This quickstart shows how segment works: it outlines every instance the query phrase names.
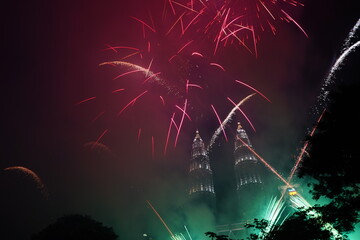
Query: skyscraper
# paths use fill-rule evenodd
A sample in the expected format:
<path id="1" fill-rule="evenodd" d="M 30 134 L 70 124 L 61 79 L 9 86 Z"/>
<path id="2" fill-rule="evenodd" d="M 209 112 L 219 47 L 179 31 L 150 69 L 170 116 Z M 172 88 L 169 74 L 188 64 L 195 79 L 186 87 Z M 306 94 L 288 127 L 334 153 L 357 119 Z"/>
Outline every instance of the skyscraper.
<path id="1" fill-rule="evenodd" d="M 250 141 L 246 132 L 238 122 L 236 134 L 234 154 L 235 162 L 236 189 L 239 191 L 247 185 L 252 184 L 259 184 L 263 182 L 260 176 L 260 170 L 259 172 L 260 165 L 258 160 L 248 147 L 252 148 L 252 145 Z"/>
<path id="2" fill-rule="evenodd" d="M 224 197 L 219 195 L 216 209 L 216 200 L 214 186 L 213 173 L 210 164 L 209 156 L 204 143 L 197 130 L 192 144 L 190 165 L 189 172 L 189 196 L 193 203 L 204 204 L 214 211 L 215 215 L 224 221 L 229 221 L 233 224 L 256 218 L 259 218 L 260 209 L 264 206 L 264 190 L 262 176 L 263 167 L 257 158 L 249 148 L 253 148 L 248 136 L 246 132 L 238 122 L 234 142 L 234 148 L 233 155 L 229 151 L 229 156 L 226 152 L 223 157 L 233 157 L 234 161 L 233 166 L 229 165 L 229 172 L 223 173 L 218 172 L 217 179 L 218 194 L 226 194 L 227 200 L 220 201 Z M 227 151 L 231 150 L 231 145 L 223 146 Z M 218 178 L 230 176 L 225 182 Z M 221 212 L 216 212 L 215 209 L 221 210 Z M 232 180 L 231 184 L 228 180 Z M 227 176 L 222 175 L 227 173 Z M 221 185 L 222 182 L 226 185 Z"/>
<path id="3" fill-rule="evenodd" d="M 236 190 L 238 197 L 238 204 L 239 218 L 246 220 L 254 218 L 260 212 L 260 208 L 262 204 L 263 196 L 263 184 L 261 176 L 261 166 L 258 159 L 252 152 L 249 148 L 253 148 L 248 136 L 246 132 L 238 122 L 236 133 L 234 153 L 234 169 L 236 180 Z"/>
<path id="4" fill-rule="evenodd" d="M 191 158 L 190 162 L 189 177 L 189 195 L 193 203 L 198 203 L 205 204 L 211 209 L 215 212 L 215 194 L 213 180 L 213 176 L 208 155 L 205 146 L 204 142 L 200 136 L 199 131 L 196 131 L 196 134 L 192 144 Z"/>

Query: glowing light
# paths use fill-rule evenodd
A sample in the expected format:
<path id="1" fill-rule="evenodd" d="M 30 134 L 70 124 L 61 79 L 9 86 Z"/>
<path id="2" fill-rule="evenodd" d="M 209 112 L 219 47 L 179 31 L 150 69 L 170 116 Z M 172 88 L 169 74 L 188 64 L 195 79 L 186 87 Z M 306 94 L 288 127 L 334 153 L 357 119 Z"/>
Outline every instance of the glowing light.
<path id="1" fill-rule="evenodd" d="M 220 124 L 220 127 L 222 131 L 227 142 L 228 142 L 228 139 L 226 134 L 225 131 L 223 124 L 220 119 L 220 118 L 216 110 L 212 104 L 211 106 L 212 108 L 216 116 L 216 117 L 218 120 Z"/>
<path id="2" fill-rule="evenodd" d="M 93 96 L 95 97 L 91 97 L 83 100 L 76 103 L 75 105 L 77 105 L 90 101 L 95 99 L 97 97 Z"/>
<path id="3" fill-rule="evenodd" d="M 248 122 L 254 131 L 256 132 L 256 129 L 255 128 L 248 117 L 247 116 L 242 110 L 241 108 L 237 106 L 237 105 L 231 98 L 227 97 L 228 100 L 238 109 Z"/>
<path id="4" fill-rule="evenodd" d="M 264 98 L 269 102 L 271 103 L 271 101 L 263 94 L 259 91 L 253 87 L 241 81 L 237 80 L 234 81 L 238 83 L 239 83 L 245 86 L 254 91 Z"/>
<path id="5" fill-rule="evenodd" d="M 178 140 L 178 139 L 181 129 L 184 119 L 185 115 L 187 115 L 186 112 L 187 103 L 187 99 L 185 99 L 184 108 L 182 109 L 181 110 L 183 114 L 182 115 L 179 126 L 178 125 L 178 130 L 176 136 L 174 146 L 176 147 Z"/>
<path id="6" fill-rule="evenodd" d="M 42 193 L 45 198 L 47 198 L 47 191 L 40 177 L 33 171 L 25 167 L 21 166 L 12 166 L 4 169 L 4 171 L 12 171 L 19 172 L 28 176 L 32 179 L 33 179 L 37 186 L 37 187 Z"/>
<path id="7" fill-rule="evenodd" d="M 246 143 L 240 138 L 237 139 L 240 140 L 244 145 L 245 146 L 254 154 L 257 156 L 260 161 L 264 163 L 266 167 L 270 170 L 282 181 L 289 187 L 292 187 L 278 172 L 269 164 L 257 153 Z"/>
<path id="8" fill-rule="evenodd" d="M 227 123 L 231 121 L 233 116 L 238 108 L 249 99 L 253 96 L 255 95 L 255 93 L 250 95 L 249 95 L 243 99 L 233 108 L 232 109 L 227 116 L 223 122 L 220 122 L 220 119 L 218 118 L 220 125 L 214 133 L 211 138 L 207 151 L 209 151 L 220 133 L 225 127 L 227 124 Z"/>
<path id="9" fill-rule="evenodd" d="M 176 239 L 175 236 L 170 229 L 166 223 L 160 215 L 153 206 L 147 199 L 146 201 L 151 208 L 158 217 L 165 227 L 170 234 L 173 239 Z"/>

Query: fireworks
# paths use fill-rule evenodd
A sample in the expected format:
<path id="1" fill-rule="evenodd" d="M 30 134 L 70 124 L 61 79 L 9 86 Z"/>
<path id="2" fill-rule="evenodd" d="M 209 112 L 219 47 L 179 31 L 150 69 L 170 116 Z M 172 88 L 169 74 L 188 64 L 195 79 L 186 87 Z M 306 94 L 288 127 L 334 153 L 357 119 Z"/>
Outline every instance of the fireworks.
<path id="1" fill-rule="evenodd" d="M 276 30 L 276 22 L 280 20 L 294 23 L 306 34 L 300 26 L 287 12 L 303 4 L 294 0 L 270 1 L 211 0 L 207 1 L 195 0 L 182 0 L 176 1 L 170 0 L 164 2 L 163 11 L 150 12 L 148 17 L 130 16 L 136 28 L 140 27 L 142 38 L 133 43 L 120 46 L 114 46 L 107 44 L 104 50 L 114 52 L 116 60 L 104 61 L 100 66 L 113 66 L 118 73 L 113 78 L 114 89 L 108 93 L 121 100 L 116 100 L 116 105 L 121 105 L 114 120 L 126 114 L 133 108 L 137 115 L 144 111 L 140 104 L 146 103 L 146 111 L 154 115 L 160 116 L 159 112 L 167 114 L 165 118 L 154 120 L 150 125 L 156 124 L 169 126 L 167 132 L 158 129 L 154 132 L 149 132 L 145 125 L 149 125 L 148 121 L 138 121 L 137 143 L 146 136 L 151 145 L 151 154 L 155 158 L 157 146 L 163 146 L 163 153 L 166 154 L 171 140 L 176 147 L 186 124 L 200 117 L 214 112 L 226 139 L 225 130 L 217 109 L 220 103 L 223 107 L 224 103 L 210 101 L 221 96 L 224 101 L 228 100 L 236 107 L 234 100 L 240 96 L 232 96 L 218 87 L 226 84 L 230 88 L 239 87 L 251 89 L 270 102 L 268 98 L 259 91 L 248 84 L 238 80 L 228 80 L 227 68 L 214 60 L 220 46 L 239 44 L 257 57 L 257 46 L 261 33 L 270 30 L 274 35 Z M 100 96 L 91 96 L 77 102 L 75 106 L 102 100 Z M 92 123 L 112 113 L 103 109 L 94 114 Z M 106 126 L 99 134 L 96 141 L 101 141 L 110 131 L 110 127 Z M 255 128 L 248 117 L 239 106 L 237 108 L 255 131 Z"/>
<path id="2" fill-rule="evenodd" d="M 88 142 L 83 145 L 83 147 L 88 148 L 90 148 L 92 150 L 96 150 L 97 152 L 108 153 L 106 154 L 111 154 L 111 150 L 105 145 L 101 143 L 99 143 L 99 138 L 98 141 L 94 142 Z M 106 132 L 103 134 L 102 134 L 103 136 Z"/>
<path id="3" fill-rule="evenodd" d="M 285 201 L 281 198 L 279 199 L 278 200 L 276 196 L 273 196 L 270 200 L 263 218 L 264 219 L 268 221 L 268 226 L 265 232 L 269 232 L 273 230 L 276 225 L 281 225 L 283 221 L 285 221 L 289 215 L 283 216 L 283 214 L 286 208 Z"/>
<path id="4" fill-rule="evenodd" d="M 166 223 L 161 216 L 156 210 L 151 203 L 147 200 L 146 201 L 151 208 L 157 216 L 159 219 L 163 224 L 169 233 L 172 239 L 178 239 L 172 232 Z"/>
<path id="5" fill-rule="evenodd" d="M 348 36 L 343 45 L 343 48 L 340 55 L 335 62 L 331 68 L 331 69 L 329 73 L 325 79 L 323 85 L 321 89 L 321 92 L 318 98 L 319 104 L 322 109 L 325 109 L 327 104 L 327 97 L 329 92 L 329 88 L 330 88 L 334 80 L 335 74 L 340 70 L 341 70 L 343 64 L 347 57 L 352 53 L 356 51 L 360 44 L 360 41 L 352 42 L 355 38 L 356 33 L 359 29 L 360 25 L 360 19 L 359 19 L 350 32 Z"/>
<path id="6" fill-rule="evenodd" d="M 24 176 L 29 176 L 36 184 L 38 189 L 39 189 L 46 199 L 47 197 L 47 191 L 40 177 L 33 171 L 25 167 L 21 166 L 11 166 L 13 167 L 8 167 L 3 170 L 6 171 L 14 171 L 26 175 Z"/>
<path id="7" fill-rule="evenodd" d="M 262 93 L 249 85 L 237 80 L 228 81 L 229 77 L 226 73 L 226 69 L 220 64 L 205 57 L 192 47 L 194 41 L 188 41 L 184 43 L 173 43 L 171 47 L 163 43 L 169 41 L 167 36 L 161 36 L 162 41 L 156 43 L 152 42 L 152 38 L 149 34 L 159 34 L 155 28 L 146 23 L 146 48 L 142 48 L 119 46 L 115 47 L 108 45 L 106 49 L 121 55 L 123 50 L 132 51 L 130 55 L 121 56 L 122 60 L 108 61 L 98 64 L 103 67 L 107 66 L 114 67 L 116 71 L 121 71 L 111 81 L 116 82 L 115 89 L 110 92 L 122 99 L 122 105 L 117 111 L 116 118 L 122 117 L 133 108 L 132 112 L 142 112 L 145 107 L 153 116 L 159 112 L 168 113 L 165 119 L 155 121 L 162 121 L 161 125 L 169 125 L 167 133 L 162 130 L 151 132 L 143 127 L 146 123 L 138 121 L 140 125 L 137 129 L 137 143 L 145 134 L 151 136 L 151 154 L 153 158 L 157 155 L 155 143 L 159 146 L 163 145 L 163 155 L 167 153 L 171 140 L 176 148 L 185 124 L 191 123 L 193 118 L 198 119 L 198 115 L 207 115 L 210 108 L 216 115 L 221 127 L 228 123 L 228 119 L 222 124 L 214 104 L 205 105 L 204 103 L 211 101 L 215 95 L 221 96 L 224 101 L 228 100 L 235 106 L 229 115 L 233 115 L 237 109 L 242 113 L 249 123 L 255 129 L 249 119 L 233 100 L 234 96 L 227 96 L 225 92 L 220 92 L 217 86 L 227 84 L 230 88 L 249 89 L 256 92 L 270 102 Z M 101 97 L 93 96 L 75 103 L 78 105 L 93 102 Z M 106 127 L 98 136 L 95 142 L 99 142 L 109 133 L 110 129 Z M 106 111 L 101 110 L 93 118 L 92 123 L 105 116 Z M 157 133 L 164 132 L 162 136 Z M 144 25 L 144 21 L 139 21 Z"/>
<path id="8" fill-rule="evenodd" d="M 217 118 L 219 121 L 220 125 L 216 131 L 214 133 L 210 141 L 210 143 L 208 147 L 208 151 L 210 150 L 214 143 L 220 132 L 221 130 L 224 134 L 224 138 L 225 137 L 227 141 L 227 138 L 225 132 L 225 126 L 231 121 L 234 114 L 236 110 L 239 110 L 245 117 L 248 120 L 247 116 L 244 114 L 240 108 L 241 105 L 253 96 L 256 94 L 251 94 L 243 99 L 237 104 L 236 104 L 229 98 L 228 98 L 234 105 L 234 107 L 229 113 L 223 122 L 221 122 L 219 117 L 214 107 L 211 105 Z M 251 122 L 250 123 L 252 126 Z"/>
<path id="9" fill-rule="evenodd" d="M 220 46 L 239 45 L 243 47 L 255 56 L 258 56 L 257 45 L 260 40 L 262 32 L 270 31 L 275 36 L 277 28 L 276 25 L 278 21 L 292 22 L 301 30 L 306 37 L 308 37 L 303 28 L 293 19 L 289 13 L 292 9 L 304 5 L 294 0 L 270 1 L 271 0 L 264 1 L 256 0 L 252 1 L 248 0 L 215 0 L 203 1 L 199 0 L 183 1 L 169 1 L 172 8 L 173 15 L 179 15 L 178 19 L 181 24 L 181 35 L 197 33 L 202 38 L 208 38 L 213 44 L 213 54 L 216 54 Z"/>

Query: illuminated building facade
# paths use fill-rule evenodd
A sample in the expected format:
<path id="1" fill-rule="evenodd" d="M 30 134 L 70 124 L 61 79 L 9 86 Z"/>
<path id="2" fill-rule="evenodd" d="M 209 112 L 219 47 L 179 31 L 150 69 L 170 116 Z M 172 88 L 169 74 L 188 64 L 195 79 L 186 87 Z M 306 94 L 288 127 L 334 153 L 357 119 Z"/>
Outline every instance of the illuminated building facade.
<path id="1" fill-rule="evenodd" d="M 196 134 L 192 144 L 191 158 L 190 162 L 189 177 L 189 195 L 191 200 L 196 203 L 200 203 L 205 204 L 213 210 L 215 211 L 215 194 L 213 180 L 213 174 L 210 165 L 209 157 L 208 157 L 205 145 L 198 131 L 196 131 Z"/>
<path id="2" fill-rule="evenodd" d="M 262 166 L 257 158 L 248 147 L 253 148 L 246 132 L 238 122 L 235 137 L 235 146 L 233 156 L 230 151 L 229 157 L 235 159 L 233 164 L 231 158 L 230 172 L 225 173 L 234 177 L 222 182 L 228 185 L 219 185 L 220 180 L 218 179 L 219 192 L 222 192 L 231 197 L 226 204 L 232 205 L 232 209 L 233 213 L 226 214 L 234 221 L 241 222 L 258 217 L 253 214 L 259 213 L 257 208 L 263 206 L 262 198 L 264 198 L 262 174 Z M 218 206 L 216 207 L 216 196 L 214 188 L 213 172 L 210 165 L 209 156 L 204 143 L 197 130 L 192 144 L 190 165 L 189 172 L 189 178 L 188 193 L 193 203 L 195 202 L 208 205 L 216 213 L 215 209 L 224 209 L 221 202 L 225 201 L 222 196 L 218 196 Z M 231 184 L 228 180 L 231 179 Z"/>
<path id="3" fill-rule="evenodd" d="M 246 132 L 241 126 L 238 122 L 235 143 L 234 156 L 235 160 L 235 164 L 236 188 L 238 192 L 247 185 L 252 184 L 261 184 L 262 182 L 260 175 L 260 165 L 258 160 L 248 147 L 252 148 L 250 141 Z"/>
<path id="4" fill-rule="evenodd" d="M 262 204 L 264 204 L 263 199 L 264 201 L 263 182 L 261 176 L 262 166 L 257 158 L 249 148 L 253 149 L 253 147 L 246 132 L 238 122 L 236 133 L 234 153 L 234 168 L 236 183 L 236 189 L 238 200 L 237 200 L 239 219 L 246 220 L 256 218 L 258 218 L 257 214 L 258 214 Z"/>

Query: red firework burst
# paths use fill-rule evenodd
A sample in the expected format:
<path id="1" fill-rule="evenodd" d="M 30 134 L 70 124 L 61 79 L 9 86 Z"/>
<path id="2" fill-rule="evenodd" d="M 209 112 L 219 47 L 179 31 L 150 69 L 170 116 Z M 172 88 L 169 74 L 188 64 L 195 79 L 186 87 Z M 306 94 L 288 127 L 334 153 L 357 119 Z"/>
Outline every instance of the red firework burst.
<path id="1" fill-rule="evenodd" d="M 175 1 L 169 0 L 169 4 L 173 11 L 174 15 L 178 16 L 180 20 L 178 21 L 181 25 L 182 35 L 189 31 L 192 36 L 194 33 L 203 38 L 209 38 L 213 43 L 213 54 L 216 54 L 220 46 L 233 45 L 235 44 L 240 45 L 256 56 L 257 56 L 257 45 L 260 40 L 261 32 L 269 31 L 276 35 L 276 22 L 281 21 L 292 22 L 307 36 L 306 32 L 303 29 L 291 16 L 288 12 L 293 8 L 304 5 L 296 0 L 281 0 L 279 1 L 271 0 L 193 0 Z"/>
<path id="2" fill-rule="evenodd" d="M 129 114 L 146 115 L 145 112 L 153 118 L 137 119 L 133 121 L 139 124 L 134 134 L 138 143 L 147 135 L 152 136 L 147 140 L 151 142 L 151 152 L 154 159 L 156 149 L 161 149 L 165 155 L 172 140 L 173 146 L 177 146 L 184 125 L 198 119 L 197 115 L 211 115 L 221 123 L 220 117 L 214 105 L 218 98 L 231 109 L 235 106 L 255 130 L 249 119 L 234 101 L 241 100 L 238 95 L 229 97 L 221 86 L 227 84 L 229 89 L 245 87 L 256 92 L 269 101 L 264 95 L 249 85 L 234 79 L 230 81 L 224 79 L 230 79 L 226 74 L 226 68 L 202 54 L 195 40 L 187 38 L 185 32 L 190 25 L 184 25 L 183 17 L 177 17 L 176 6 L 172 6 L 168 19 L 165 23 L 151 16 L 150 23 L 137 17 L 131 17 L 142 29 L 142 38 L 137 41 L 137 47 L 131 46 L 116 46 L 106 45 L 105 49 L 114 53 L 116 60 L 109 61 L 101 63 L 100 66 L 107 66 L 114 67 L 114 76 L 111 81 L 113 88 L 110 95 L 116 96 L 116 100 L 112 100 L 111 104 L 120 105 L 115 113 L 109 113 L 119 118 Z M 100 96 L 93 96 L 80 101 L 76 105 L 97 101 Z M 95 142 L 98 143 L 110 132 L 107 126 L 106 129 L 101 131 Z M 93 117 L 92 122 L 97 121 L 105 116 L 106 111 L 102 109 Z M 161 126 L 168 126 L 168 129 L 156 129 L 153 122 L 151 130 L 147 127 L 152 120 Z M 166 115 L 165 119 L 159 119 L 158 115 Z M 172 1 L 167 4 L 180 5 Z M 196 8 L 194 3 L 191 8 Z M 181 26 L 180 31 L 176 26 Z M 187 6 L 186 10 L 192 10 Z"/>

